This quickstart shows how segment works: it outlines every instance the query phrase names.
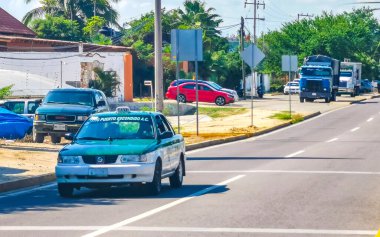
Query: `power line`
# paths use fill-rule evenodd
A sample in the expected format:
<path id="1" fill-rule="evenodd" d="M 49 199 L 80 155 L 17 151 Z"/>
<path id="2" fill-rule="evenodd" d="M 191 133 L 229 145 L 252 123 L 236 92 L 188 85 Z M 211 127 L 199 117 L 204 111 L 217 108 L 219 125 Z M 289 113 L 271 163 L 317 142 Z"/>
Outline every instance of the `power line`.
<path id="1" fill-rule="evenodd" d="M 307 13 L 308 14 L 299 13 L 301 14 L 297 14 L 297 21 L 301 20 L 300 19 L 300 17 L 306 17 L 310 18 L 314 17 L 314 15 L 310 15 Z"/>

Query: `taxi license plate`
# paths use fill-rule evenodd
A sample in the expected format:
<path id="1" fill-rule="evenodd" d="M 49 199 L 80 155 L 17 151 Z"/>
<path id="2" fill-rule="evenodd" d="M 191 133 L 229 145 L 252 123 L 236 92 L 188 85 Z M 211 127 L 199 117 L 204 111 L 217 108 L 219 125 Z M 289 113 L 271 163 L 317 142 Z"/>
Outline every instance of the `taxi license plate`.
<path id="1" fill-rule="evenodd" d="M 89 176 L 100 177 L 104 177 L 108 176 L 108 169 L 106 168 L 99 168 L 95 169 L 89 169 Z"/>
<path id="2" fill-rule="evenodd" d="M 318 95 L 316 93 L 312 93 L 313 97 L 314 96 Z"/>
<path id="3" fill-rule="evenodd" d="M 66 125 L 64 124 L 54 124 L 53 126 L 53 130 L 58 131 L 66 131 Z"/>

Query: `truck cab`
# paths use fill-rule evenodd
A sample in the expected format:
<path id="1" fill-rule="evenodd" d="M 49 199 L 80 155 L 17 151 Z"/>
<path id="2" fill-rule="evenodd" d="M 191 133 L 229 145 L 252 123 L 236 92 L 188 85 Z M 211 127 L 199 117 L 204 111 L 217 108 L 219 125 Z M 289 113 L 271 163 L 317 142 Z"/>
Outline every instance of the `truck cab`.
<path id="1" fill-rule="evenodd" d="M 351 97 L 355 97 L 355 96 L 359 95 L 361 87 L 361 79 L 362 63 L 352 62 L 342 62 L 341 64 L 339 88 L 339 94 L 350 94 Z"/>
<path id="2" fill-rule="evenodd" d="M 340 62 L 337 60 L 326 56 L 320 55 L 316 55 L 307 57 L 304 61 L 304 65 L 301 67 L 300 72 L 301 77 L 300 80 L 300 101 L 302 104 L 305 100 L 310 103 L 316 99 L 324 99 L 326 103 L 336 100 L 336 96 L 338 91 L 339 83 Z"/>
<path id="3" fill-rule="evenodd" d="M 332 85 L 332 72 L 331 68 L 324 66 L 325 67 L 317 66 L 302 66 L 300 73 L 301 76 L 300 81 L 300 99 L 302 103 L 305 100 L 311 102 L 317 99 L 324 98 L 328 103 L 331 99 Z"/>

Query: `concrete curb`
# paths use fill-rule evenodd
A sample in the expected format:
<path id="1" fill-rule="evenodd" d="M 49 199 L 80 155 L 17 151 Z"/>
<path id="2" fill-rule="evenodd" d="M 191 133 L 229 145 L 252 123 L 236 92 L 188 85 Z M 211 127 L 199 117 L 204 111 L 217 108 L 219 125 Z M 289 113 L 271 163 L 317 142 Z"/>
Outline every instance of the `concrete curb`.
<path id="1" fill-rule="evenodd" d="M 230 137 L 222 139 L 203 142 L 195 144 L 187 145 L 186 147 L 186 151 L 190 151 L 198 149 L 216 145 L 237 141 L 245 139 L 252 137 L 263 135 L 285 127 L 291 126 L 292 124 L 291 122 L 287 122 L 282 124 L 266 129 L 251 134 L 241 135 L 233 137 Z M 321 114 L 319 111 L 306 116 L 304 116 L 304 120 L 306 120 L 317 116 Z"/>
<path id="2" fill-rule="evenodd" d="M 351 104 L 355 104 L 371 99 L 380 98 L 380 95 L 373 95 L 369 98 L 364 98 L 357 101 L 353 101 L 349 103 Z"/>
<path id="3" fill-rule="evenodd" d="M 18 179 L 20 180 L 11 181 L 3 183 L 0 183 L 0 193 L 2 192 L 6 192 L 18 189 L 26 188 L 28 187 L 41 185 L 47 183 L 54 181 L 56 177 L 54 173 L 48 173 L 50 174 L 46 174 L 28 178 Z"/>

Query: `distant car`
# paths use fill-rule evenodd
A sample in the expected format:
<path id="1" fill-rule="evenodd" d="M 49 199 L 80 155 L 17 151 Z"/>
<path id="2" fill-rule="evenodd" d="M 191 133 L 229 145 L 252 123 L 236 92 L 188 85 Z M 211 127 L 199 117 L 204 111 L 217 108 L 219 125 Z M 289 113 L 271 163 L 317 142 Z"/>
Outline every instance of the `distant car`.
<path id="1" fill-rule="evenodd" d="M 34 142 L 41 143 L 43 142 L 45 136 L 50 135 L 52 143 L 60 143 L 62 137 L 67 133 L 76 133 L 84 122 L 91 114 L 109 111 L 109 106 L 107 102 L 106 97 L 103 92 L 93 89 L 76 88 L 74 89 L 56 89 L 49 91 L 45 97 L 41 106 L 36 111 L 33 129 L 33 138 Z"/>
<path id="2" fill-rule="evenodd" d="M 294 94 L 298 94 L 300 92 L 300 88 L 299 83 L 292 82 L 288 82 L 284 87 L 284 94 L 290 94 L 288 93 Z"/>
<path id="3" fill-rule="evenodd" d="M 42 101 L 41 99 L 8 99 L 3 102 L 3 107 L 17 114 L 25 116 L 29 118 L 34 119 L 35 112 L 40 105 Z"/>
<path id="4" fill-rule="evenodd" d="M 205 102 L 214 103 L 219 106 L 223 106 L 226 104 L 233 103 L 235 100 L 233 95 L 229 93 L 224 91 L 218 90 L 206 83 L 198 83 L 198 98 L 200 102 Z M 192 82 L 188 82 L 179 84 L 179 94 L 178 99 L 180 103 L 192 102 L 196 101 L 196 84 L 193 80 Z M 166 94 L 166 98 L 176 100 L 177 98 L 177 85 L 173 86 L 171 85 L 168 89 Z"/>
<path id="5" fill-rule="evenodd" d="M 20 139 L 24 138 L 27 134 L 30 134 L 32 130 L 33 122 L 31 119 L 17 114 L 13 112 L 3 108 L 0 108 L 0 138 L 11 139 Z"/>
<path id="6" fill-rule="evenodd" d="M 361 81 L 361 86 L 360 91 L 363 93 L 369 93 L 373 92 L 374 88 L 371 82 L 372 81 L 367 80 L 369 79 L 365 79 Z"/>
<path id="7" fill-rule="evenodd" d="M 56 166 L 56 174 L 59 194 L 64 197 L 69 197 L 73 195 L 74 188 L 86 187 L 93 188 L 98 188 L 136 183 L 144 184 L 151 194 L 158 194 L 161 190 L 161 179 L 168 177 L 172 188 L 181 188 L 185 173 L 185 144 L 182 135 L 176 134 L 169 122 L 161 113 L 145 112 L 133 112 L 117 109 L 117 112 L 113 112 L 94 114 L 85 122 L 76 135 L 66 134 L 66 139 L 73 140 L 71 144 L 65 146 L 58 154 L 58 162 Z"/>
<path id="8" fill-rule="evenodd" d="M 218 84 L 214 82 L 210 81 L 200 80 L 198 80 L 198 82 L 203 83 L 205 83 L 217 90 L 224 91 L 233 95 L 235 100 L 235 102 L 239 100 L 239 96 L 236 90 L 228 89 L 229 88 L 224 88 Z M 177 83 L 177 80 L 176 80 L 171 83 L 171 86 L 175 86 L 179 83 L 180 84 L 188 82 L 193 82 L 196 80 L 190 79 L 179 79 Z"/>

